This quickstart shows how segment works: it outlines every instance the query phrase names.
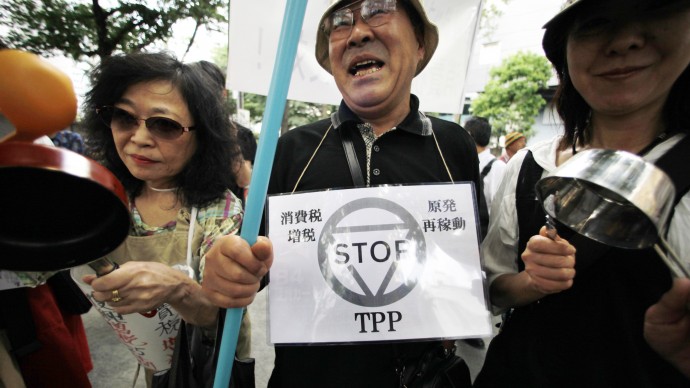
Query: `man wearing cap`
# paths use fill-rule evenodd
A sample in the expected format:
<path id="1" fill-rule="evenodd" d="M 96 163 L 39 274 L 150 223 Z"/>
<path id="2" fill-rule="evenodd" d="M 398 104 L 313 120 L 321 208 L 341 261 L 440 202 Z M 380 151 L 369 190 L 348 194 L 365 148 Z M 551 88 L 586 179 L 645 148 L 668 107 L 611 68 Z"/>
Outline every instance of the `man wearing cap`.
<path id="1" fill-rule="evenodd" d="M 519 132 L 515 131 L 508 133 L 505 137 L 504 141 L 505 153 L 498 159 L 506 163 L 515 155 L 520 149 L 525 148 L 526 144 L 526 139 L 524 135 Z"/>
<path id="2" fill-rule="evenodd" d="M 427 116 L 418 110 L 419 99 L 410 93 L 412 80 L 430 61 L 438 43 L 438 29 L 429 20 L 419 0 L 340 0 L 331 5 L 323 15 L 319 24 L 315 54 L 320 65 L 333 76 L 343 98 L 338 110 L 329 118 L 291 130 L 280 138 L 268 190 L 269 194 L 362 186 L 470 181 L 480 188 L 477 154 L 471 136 L 457 124 Z M 276 346 L 275 366 L 268 387 L 397 387 L 408 381 L 400 377 L 412 365 L 418 364 L 422 354 L 431 350 L 443 352 L 441 341 L 409 342 L 402 343 L 371 343 L 330 346 Z M 351 171 L 343 141 L 352 142 L 355 166 Z M 207 273 L 218 264 L 207 262 Z M 361 175 L 361 182 L 352 175 Z"/>
<path id="3" fill-rule="evenodd" d="M 419 0 L 349 1 L 336 1 L 327 9 L 320 20 L 315 53 L 319 64 L 333 76 L 343 98 L 338 110 L 329 118 L 293 130 L 282 136 L 278 145 L 268 193 L 276 193 L 386 184 L 409 184 L 433 182 L 472 181 L 479 187 L 478 159 L 472 138 L 457 124 L 426 116 L 418 110 L 419 101 L 411 92 L 412 79 L 423 70 L 431 59 L 438 43 L 437 27 L 430 22 Z M 439 342 L 409 342 L 392 344 L 360 344 L 341 346 L 301 346 L 277 347 L 275 365 L 269 387 L 299 386 L 338 387 L 398 387 L 404 362 L 418 361 L 423 352 L 433 347 L 441 347 Z M 342 138 L 351 140 L 363 183 L 354 183 Z"/>

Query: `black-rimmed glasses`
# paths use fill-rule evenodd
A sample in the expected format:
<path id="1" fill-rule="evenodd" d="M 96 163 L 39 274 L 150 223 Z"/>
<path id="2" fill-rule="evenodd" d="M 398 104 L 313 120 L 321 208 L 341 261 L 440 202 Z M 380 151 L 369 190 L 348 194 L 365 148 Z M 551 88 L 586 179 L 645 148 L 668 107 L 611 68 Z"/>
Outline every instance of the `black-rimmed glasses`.
<path id="1" fill-rule="evenodd" d="M 173 119 L 162 117 L 137 118 L 125 110 L 114 106 L 104 106 L 96 109 L 97 116 L 110 128 L 117 131 L 130 131 L 139 128 L 139 122 L 143 120 L 151 135 L 155 137 L 167 140 L 172 140 L 177 138 L 186 132 L 194 130 L 194 126 L 185 127 Z"/>
<path id="2" fill-rule="evenodd" d="M 339 40 L 347 38 L 350 34 L 355 23 L 355 18 L 354 11 L 359 10 L 363 21 L 368 25 L 372 27 L 377 27 L 389 22 L 396 10 L 396 0 L 362 0 L 360 6 L 355 8 L 350 8 L 351 5 L 359 3 L 356 2 L 347 7 L 336 10 L 330 16 L 324 28 L 327 34 L 331 40 Z"/>

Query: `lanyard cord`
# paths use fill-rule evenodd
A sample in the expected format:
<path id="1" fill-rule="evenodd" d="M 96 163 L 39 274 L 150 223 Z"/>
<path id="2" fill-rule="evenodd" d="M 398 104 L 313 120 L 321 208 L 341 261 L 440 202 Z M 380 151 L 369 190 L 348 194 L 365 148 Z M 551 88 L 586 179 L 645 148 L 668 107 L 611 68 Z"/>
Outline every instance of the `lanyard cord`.
<path id="1" fill-rule="evenodd" d="M 331 124 L 326 131 L 323 136 L 313 153 L 302 171 L 295 184 L 292 190 L 291 194 L 293 194 L 296 190 L 302 178 L 309 166 L 316 154 L 320 148 L 323 142 L 333 126 L 332 124 Z"/>

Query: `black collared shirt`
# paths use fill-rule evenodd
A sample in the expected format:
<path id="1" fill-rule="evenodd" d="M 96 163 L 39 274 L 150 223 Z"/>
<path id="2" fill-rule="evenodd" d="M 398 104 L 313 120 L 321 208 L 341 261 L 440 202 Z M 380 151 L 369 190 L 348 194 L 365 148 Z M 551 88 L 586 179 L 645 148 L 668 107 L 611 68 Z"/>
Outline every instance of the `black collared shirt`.
<path id="1" fill-rule="evenodd" d="M 371 186 L 386 184 L 408 184 L 450 182 L 449 176 L 431 132 L 432 127 L 454 181 L 472 181 L 477 191 L 480 178 L 477 153 L 474 142 L 467 132 L 455 123 L 425 116 L 418 111 L 418 99 L 412 94 L 409 114 L 395 129 L 379 137 L 373 144 L 370 165 Z M 426 349 L 438 343 L 428 342 L 393 343 L 325 346 L 276 346 L 276 361 L 269 387 L 398 387 L 399 381 L 396 372 L 401 358 L 416 359 Z M 296 188 L 296 191 L 305 191 L 353 187 L 353 182 L 338 131 L 352 131 L 354 146 L 361 168 L 366 169 L 367 164 L 365 143 L 356 126 L 363 122 L 342 102 L 338 111 L 332 118 L 297 128 L 279 138 L 268 194 L 290 193 L 318 146 L 317 151 Z"/>
<path id="2" fill-rule="evenodd" d="M 291 130 L 280 138 L 277 148 L 269 188 L 269 194 L 291 192 L 300 175 L 328 129 L 328 133 L 295 190 L 302 191 L 352 187 L 353 183 L 338 131 L 353 131 L 353 142 L 363 176 L 367 176 L 366 146 L 356 126 L 363 122 L 342 102 L 335 118 L 323 120 Z M 390 131 L 377 139 L 373 148 L 370 166 L 371 186 L 386 184 L 407 184 L 449 182 L 450 178 L 441 158 L 434 139 L 418 111 L 418 99 L 412 94 L 410 106 L 411 111 L 395 131 Z M 470 181 L 475 183 L 476 188 L 479 180 L 478 159 L 474 142 L 467 132 L 457 124 L 428 116 L 428 123 L 432 127 L 454 181 Z"/>

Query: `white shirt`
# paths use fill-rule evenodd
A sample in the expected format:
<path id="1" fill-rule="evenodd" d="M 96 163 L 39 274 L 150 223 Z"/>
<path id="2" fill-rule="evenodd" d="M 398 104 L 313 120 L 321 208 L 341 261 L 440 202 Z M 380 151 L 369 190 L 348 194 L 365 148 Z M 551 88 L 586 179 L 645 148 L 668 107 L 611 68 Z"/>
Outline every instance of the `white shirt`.
<path id="1" fill-rule="evenodd" d="M 487 235 L 482 244 L 481 254 L 488 281 L 488 287 L 499 275 L 518 272 L 517 264 L 519 235 L 515 196 L 517 180 L 527 149 L 531 150 L 536 163 L 544 169 L 542 177 L 550 174 L 556 167 L 555 163 L 558 145 L 562 138 L 558 137 L 551 140 L 544 141 L 519 151 L 508 162 L 503 181 L 498 190 L 496 196 L 499 200 L 493 202 L 489 227 Z M 667 238 L 668 243 L 675 251 L 687 269 L 690 269 L 690 241 L 687 237 L 687 232 L 690 228 L 690 192 L 686 194 L 676 206 L 669 227 Z M 657 145 L 645 155 L 644 159 L 650 162 L 654 162 L 680 141 L 686 135 L 678 134 Z M 494 306 L 493 311 L 497 314 L 504 310 Z"/>
<path id="2" fill-rule="evenodd" d="M 491 204 L 493 199 L 497 192 L 504 175 L 506 167 L 506 164 L 500 160 L 496 160 L 492 165 L 490 170 L 483 180 L 483 192 L 489 214 L 491 214 Z M 491 160 L 496 159 L 491 153 L 488 148 L 478 154 L 479 164 L 479 171 L 481 172 L 484 168 Z"/>

